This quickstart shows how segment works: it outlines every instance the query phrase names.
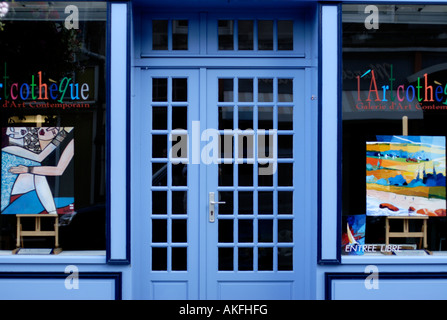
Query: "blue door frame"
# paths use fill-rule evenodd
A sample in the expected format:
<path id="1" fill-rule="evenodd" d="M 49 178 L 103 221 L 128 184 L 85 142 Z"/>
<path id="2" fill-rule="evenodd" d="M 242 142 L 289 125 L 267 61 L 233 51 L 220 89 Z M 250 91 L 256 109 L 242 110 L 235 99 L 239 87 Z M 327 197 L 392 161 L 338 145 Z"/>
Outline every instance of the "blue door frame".
<path id="1" fill-rule="evenodd" d="M 132 183 L 133 193 L 132 214 L 134 222 L 133 265 L 135 272 L 135 292 L 143 299 L 311 299 L 315 289 L 312 277 L 315 273 L 316 230 L 315 190 L 316 154 L 315 138 L 317 113 L 312 97 L 316 71 L 310 53 L 308 34 L 304 32 L 295 43 L 296 54 L 263 55 L 259 56 L 236 52 L 233 56 L 227 52 L 220 56 L 218 51 L 208 55 L 207 49 L 192 47 L 199 52 L 170 55 L 166 53 L 159 55 L 145 51 L 148 45 L 141 46 L 142 57 L 135 60 L 134 76 L 139 83 L 132 107 L 134 164 L 138 169 Z M 249 110 L 252 115 L 253 131 L 245 131 L 254 136 L 254 157 L 252 161 L 253 185 L 238 185 L 237 176 L 239 160 L 231 156 L 227 159 L 233 167 L 233 184 L 219 185 L 219 164 L 205 159 L 206 152 L 213 144 L 209 136 L 209 129 L 219 130 L 219 109 L 233 107 L 233 129 L 238 128 L 238 116 Z M 272 177 L 272 183 L 266 186 L 258 186 L 258 116 L 261 109 L 272 110 L 275 138 L 290 144 L 292 155 L 277 159 L 282 178 L 286 170 L 293 170 L 291 184 L 279 185 L 277 170 Z M 170 181 L 174 170 L 169 158 L 153 158 L 152 145 L 156 135 L 187 134 L 187 185 L 174 187 Z M 219 214 L 224 205 L 215 204 L 215 222 L 210 221 L 210 192 L 214 192 L 216 201 L 222 200 L 221 194 L 232 191 L 232 214 Z M 219 15 L 209 14 L 210 22 L 202 12 L 200 20 L 191 23 L 201 44 L 208 43 L 209 33 L 200 33 L 214 23 Z M 187 107 L 187 131 L 175 131 L 171 119 L 175 107 Z M 187 79 L 187 101 L 171 101 L 175 78 Z M 153 79 L 167 79 L 167 102 L 153 101 Z M 219 101 L 219 79 L 233 79 L 233 102 Z M 252 81 L 253 96 L 246 103 L 237 99 L 239 79 Z M 179 215 L 173 212 L 173 194 L 183 190 L 187 195 L 187 211 Z M 258 103 L 258 82 L 263 79 L 272 84 L 272 100 Z M 153 112 L 156 107 L 166 107 L 167 126 L 162 129 L 153 128 Z M 279 81 L 292 84 L 293 96 L 291 101 L 278 101 Z M 161 186 L 151 186 L 150 179 L 166 163 L 167 182 Z M 241 194 L 249 194 L 252 202 L 251 212 L 240 214 L 238 206 Z M 179 242 L 175 239 L 174 225 L 181 220 L 186 221 L 187 236 Z M 278 108 L 282 117 L 292 109 L 292 128 L 278 128 Z M 172 264 L 181 250 L 186 253 L 186 267 L 178 270 Z M 295 32 L 302 32 L 301 27 L 309 32 L 301 11 L 295 25 Z M 166 214 L 153 214 L 154 203 L 166 201 Z M 292 211 L 283 213 L 278 207 L 287 198 L 291 200 Z M 225 133 L 233 136 L 233 153 L 238 148 L 237 136 L 244 133 L 235 130 Z M 234 237 L 230 240 L 219 238 L 229 229 Z M 264 199 L 270 212 L 259 212 Z M 154 261 L 160 258 L 167 263 L 154 268 Z M 220 261 L 231 256 L 231 261 L 223 267 Z M 225 18 L 238 18 L 236 14 L 226 13 Z M 143 15 L 142 21 L 148 17 L 157 18 L 157 14 Z M 166 192 L 166 198 L 161 197 L 155 191 Z M 159 227 L 166 231 L 160 238 Z M 144 42 L 147 37 L 140 35 L 139 41 Z M 176 143 L 167 139 L 168 147 Z M 287 233 L 292 236 L 286 239 L 283 233 Z M 253 19 L 261 19 L 253 14 Z"/>

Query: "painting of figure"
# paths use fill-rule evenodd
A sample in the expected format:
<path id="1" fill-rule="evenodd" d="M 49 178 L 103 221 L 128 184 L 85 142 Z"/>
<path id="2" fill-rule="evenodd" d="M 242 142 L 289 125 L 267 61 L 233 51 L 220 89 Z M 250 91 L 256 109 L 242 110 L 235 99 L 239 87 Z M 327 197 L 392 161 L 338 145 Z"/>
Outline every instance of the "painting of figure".
<path id="1" fill-rule="evenodd" d="M 69 214 L 74 213 L 74 166 L 73 162 L 74 152 L 74 127 L 7 127 L 2 129 L 2 146 L 1 185 L 1 214 Z"/>
<path id="2" fill-rule="evenodd" d="M 367 200 L 367 216 L 414 216 L 421 215 L 437 217 L 446 215 L 446 163 L 445 136 L 376 136 L 377 140 L 366 142 L 366 178 Z"/>

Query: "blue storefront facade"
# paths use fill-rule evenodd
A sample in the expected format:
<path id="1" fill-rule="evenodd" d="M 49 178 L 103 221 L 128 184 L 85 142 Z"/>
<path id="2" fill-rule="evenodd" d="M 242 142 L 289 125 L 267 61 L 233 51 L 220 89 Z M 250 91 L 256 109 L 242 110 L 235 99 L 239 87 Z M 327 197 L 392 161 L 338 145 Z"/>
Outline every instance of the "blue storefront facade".
<path id="1" fill-rule="evenodd" d="M 0 241 L 0 299 L 211 300 L 342 300 L 365 299 L 444 299 L 447 289 L 445 159 L 446 76 L 445 72 L 447 4 L 434 2 L 251 0 L 134 1 L 58 1 L 52 2 L 18 1 L 1 3 L 0 30 L 0 98 L 2 130 L 2 197 Z"/>

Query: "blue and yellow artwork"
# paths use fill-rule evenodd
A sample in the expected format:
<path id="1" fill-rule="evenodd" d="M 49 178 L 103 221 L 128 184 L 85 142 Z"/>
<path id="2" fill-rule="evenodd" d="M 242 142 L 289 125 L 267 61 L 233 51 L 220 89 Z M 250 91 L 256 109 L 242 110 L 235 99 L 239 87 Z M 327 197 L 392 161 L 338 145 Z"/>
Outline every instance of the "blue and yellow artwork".
<path id="1" fill-rule="evenodd" d="M 1 214 L 69 214 L 74 213 L 74 170 L 73 166 L 74 148 L 74 134 L 73 127 L 8 127 L 2 129 L 1 196 Z"/>
<path id="2" fill-rule="evenodd" d="M 416 216 L 421 215 L 437 217 L 446 215 L 446 149 L 444 136 L 377 136 L 377 141 L 366 142 L 366 178 L 367 200 L 367 216 Z"/>

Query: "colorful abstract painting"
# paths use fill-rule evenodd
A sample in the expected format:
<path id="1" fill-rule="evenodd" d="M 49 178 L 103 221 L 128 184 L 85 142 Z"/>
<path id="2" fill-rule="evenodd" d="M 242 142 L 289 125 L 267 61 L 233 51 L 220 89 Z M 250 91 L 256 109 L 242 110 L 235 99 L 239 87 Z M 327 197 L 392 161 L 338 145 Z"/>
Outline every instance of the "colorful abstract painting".
<path id="1" fill-rule="evenodd" d="M 367 206 L 367 216 L 413 216 L 417 215 L 436 216 L 446 216 L 446 163 L 445 136 L 377 136 L 377 141 L 366 142 L 367 151 L 366 172 Z"/>
<path id="2" fill-rule="evenodd" d="M 342 253 L 345 255 L 362 255 L 364 252 L 365 241 L 366 221 L 366 215 L 358 215 L 344 216 L 343 219 L 342 245 Z"/>
<path id="3" fill-rule="evenodd" d="M 67 214 L 74 213 L 74 167 L 73 163 L 74 151 L 74 142 L 73 127 L 9 127 L 2 128 L 1 179 L 1 214 Z"/>

